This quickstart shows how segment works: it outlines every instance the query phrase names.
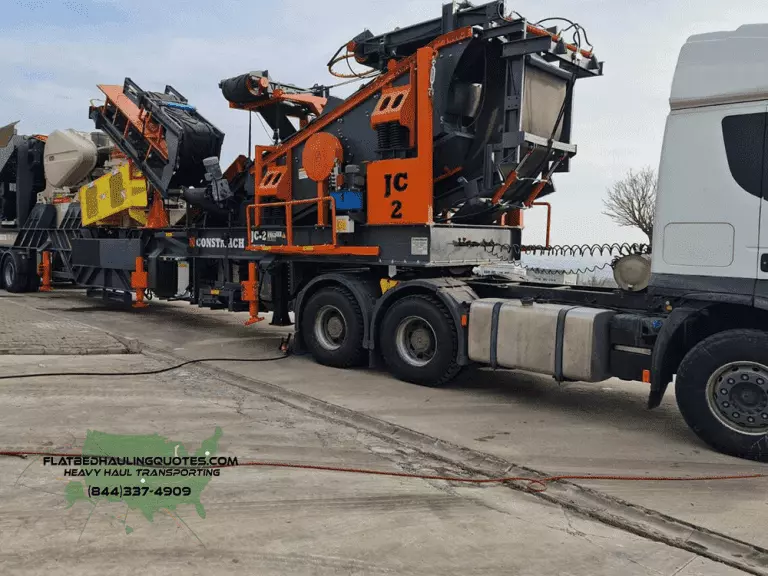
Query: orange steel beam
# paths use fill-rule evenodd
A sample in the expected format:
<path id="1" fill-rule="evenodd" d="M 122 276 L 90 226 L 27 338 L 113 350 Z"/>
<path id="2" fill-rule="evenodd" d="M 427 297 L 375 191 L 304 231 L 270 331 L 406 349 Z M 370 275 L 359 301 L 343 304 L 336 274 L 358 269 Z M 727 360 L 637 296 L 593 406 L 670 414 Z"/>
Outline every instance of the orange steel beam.
<path id="1" fill-rule="evenodd" d="M 518 164 L 517 167 L 508 174 L 503 184 L 497 189 L 492 198 L 492 204 L 494 205 L 498 204 L 509 189 L 518 181 L 519 175 L 519 169 L 523 166 L 533 153 L 534 148 L 531 148 L 528 152 Z"/>
<path id="2" fill-rule="evenodd" d="M 534 202 L 547 184 L 551 182 L 551 178 L 561 163 L 566 159 L 566 155 L 562 155 L 552 163 L 547 173 L 543 173 L 540 180 L 533 188 L 528 198 L 524 203 L 526 207 L 532 206 Z"/>
<path id="3" fill-rule="evenodd" d="M 249 262 L 248 267 L 248 280 L 241 282 L 241 299 L 249 303 L 249 319 L 243 324 L 247 326 L 254 324 L 263 320 L 264 318 L 259 316 L 258 297 L 258 270 L 255 262 Z"/>
<path id="4" fill-rule="evenodd" d="M 543 178 L 534 186 L 528 198 L 525 202 L 525 205 L 528 207 L 533 206 L 534 202 L 539 195 L 543 189 L 549 182 L 549 178 Z"/>
<path id="5" fill-rule="evenodd" d="M 552 205 L 548 202 L 533 202 L 531 206 L 545 206 L 547 209 L 546 239 L 546 247 L 549 248 L 550 246 L 551 218 L 552 212 Z"/>
<path id="6" fill-rule="evenodd" d="M 167 144 L 162 135 L 162 127 L 151 119 L 151 118 L 145 111 L 141 109 L 125 95 L 121 86 L 113 85 L 98 85 L 98 87 L 105 95 L 108 102 L 112 102 L 116 108 L 116 114 L 118 111 L 125 116 L 129 124 L 126 124 L 126 132 L 130 124 L 143 135 L 150 144 L 164 159 L 168 160 Z"/>
<path id="7" fill-rule="evenodd" d="M 244 155 L 239 155 L 232 163 L 223 173 L 224 178 L 229 182 L 232 182 L 233 178 L 244 171 L 248 160 Z"/>
<path id="8" fill-rule="evenodd" d="M 51 270 L 51 252 L 47 251 L 42 251 L 41 274 L 42 282 L 39 290 L 42 292 L 48 292 L 52 291 L 51 283 L 52 279 Z"/>
<path id="9" fill-rule="evenodd" d="M 499 203 L 503 196 L 509 189 L 513 185 L 517 182 L 518 178 L 518 174 L 517 170 L 512 170 L 508 175 L 504 182 L 497 190 L 494 194 L 492 198 L 492 204 L 494 205 Z"/>
<path id="10" fill-rule="evenodd" d="M 320 131 L 369 98 L 374 94 L 406 72 L 416 63 L 416 53 L 396 63 L 390 70 L 376 77 L 366 86 L 361 89 L 343 103 L 330 112 L 322 116 L 306 129 L 293 135 L 277 147 L 275 151 L 268 155 L 264 160 L 265 165 L 271 163 L 284 154 L 287 150 L 303 143 L 313 134 Z M 471 27 L 465 27 L 441 36 L 427 46 L 438 49 L 471 37 L 473 33 Z"/>
<path id="11" fill-rule="evenodd" d="M 240 104 L 230 102 L 230 108 L 252 111 L 256 111 L 266 106 L 282 102 L 288 102 L 307 105 L 310 112 L 316 116 L 321 115 L 323 110 L 327 103 L 327 98 L 317 96 L 310 94 L 288 94 L 278 89 L 273 92 L 272 96 L 260 101 Z"/>
<path id="12" fill-rule="evenodd" d="M 431 46 L 418 49 L 416 56 L 416 83 L 417 87 L 416 100 L 416 141 L 418 158 L 422 170 L 428 172 L 428 182 L 434 182 L 433 160 L 434 142 L 433 104 L 432 99 L 433 95 L 431 82 L 434 78 L 431 73 L 439 50 Z M 428 207 L 427 223 L 431 223 L 433 219 L 433 204 L 434 196 L 431 189 L 426 191 L 426 200 Z"/>
<path id="13" fill-rule="evenodd" d="M 144 301 L 145 297 L 145 291 L 148 287 L 148 275 L 144 268 L 143 256 L 137 256 L 135 262 L 135 270 L 131 275 L 131 287 L 136 290 L 136 301 L 133 305 L 134 308 L 144 308 L 149 305 Z"/>
<path id="14" fill-rule="evenodd" d="M 260 183 L 264 175 L 264 170 L 266 166 L 264 159 L 265 155 L 273 151 L 275 147 L 271 146 L 256 145 L 254 151 L 254 165 L 252 169 L 252 173 L 254 177 L 254 205 L 255 209 L 254 224 L 256 227 L 260 226 L 261 216 L 261 212 L 258 208 L 260 202 L 259 198 L 258 189 Z M 248 228 L 250 231 L 250 224 Z"/>
<path id="15" fill-rule="evenodd" d="M 446 170 L 439 176 L 435 178 L 434 183 L 438 183 L 450 177 L 459 173 L 463 170 L 463 167 L 457 167 L 453 169 Z"/>

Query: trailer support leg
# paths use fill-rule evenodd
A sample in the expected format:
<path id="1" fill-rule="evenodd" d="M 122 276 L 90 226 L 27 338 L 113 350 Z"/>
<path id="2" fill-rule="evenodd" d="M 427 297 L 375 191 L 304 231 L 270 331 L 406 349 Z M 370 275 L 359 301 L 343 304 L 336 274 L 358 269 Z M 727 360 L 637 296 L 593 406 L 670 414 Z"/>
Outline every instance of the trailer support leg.
<path id="1" fill-rule="evenodd" d="M 42 281 L 39 291 L 44 292 L 48 292 L 52 291 L 51 282 L 51 253 L 48 251 L 42 251 L 42 260 L 39 271 Z"/>
<path id="2" fill-rule="evenodd" d="M 264 320 L 259 316 L 258 303 L 258 272 L 255 262 L 249 262 L 248 267 L 248 280 L 241 282 L 242 292 L 242 300 L 249 302 L 249 311 L 250 317 L 245 323 L 245 327 Z"/>
<path id="3" fill-rule="evenodd" d="M 136 259 L 136 270 L 131 275 L 131 287 L 136 290 L 136 300 L 133 304 L 133 308 L 144 308 L 149 305 L 144 301 L 145 295 L 145 291 L 148 287 L 148 275 L 144 268 L 144 262 L 143 257 L 139 256 Z"/>

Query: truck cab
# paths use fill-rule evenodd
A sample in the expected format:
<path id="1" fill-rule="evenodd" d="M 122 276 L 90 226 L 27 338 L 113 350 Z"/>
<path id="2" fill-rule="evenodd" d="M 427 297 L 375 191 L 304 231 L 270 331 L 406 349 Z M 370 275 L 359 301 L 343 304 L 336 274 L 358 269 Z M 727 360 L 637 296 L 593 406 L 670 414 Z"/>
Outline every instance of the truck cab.
<path id="1" fill-rule="evenodd" d="M 768 434 L 768 211 L 768 59 L 763 48 L 768 37 L 768 24 L 745 25 L 736 30 L 692 36 L 683 47 L 674 77 L 660 166 L 649 293 L 663 298 L 669 315 L 653 349 L 651 407 L 657 406 L 674 374 L 677 403 L 689 426 L 710 445 L 731 454 L 765 461 L 763 446 Z"/>
<path id="2" fill-rule="evenodd" d="M 709 300 L 768 309 L 768 187 L 766 154 L 768 107 L 768 60 L 763 49 L 768 36 L 768 25 L 748 25 L 735 31 L 704 34 L 691 37 L 682 49 L 674 77 L 670 101 L 671 110 L 667 123 L 659 172 L 659 184 L 654 232 L 651 287 L 666 293 L 700 294 Z"/>

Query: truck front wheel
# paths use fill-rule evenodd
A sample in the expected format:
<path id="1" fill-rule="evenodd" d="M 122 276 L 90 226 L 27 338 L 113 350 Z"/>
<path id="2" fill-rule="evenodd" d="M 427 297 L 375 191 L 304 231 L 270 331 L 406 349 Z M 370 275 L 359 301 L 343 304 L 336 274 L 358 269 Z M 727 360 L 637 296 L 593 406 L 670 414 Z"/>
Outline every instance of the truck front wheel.
<path id="1" fill-rule="evenodd" d="M 768 333 L 756 330 L 730 330 L 707 338 L 690 350 L 681 363 L 676 377 L 676 397 L 679 408 L 688 425 L 701 439 L 714 448 L 726 454 L 768 463 Z"/>
<path id="2" fill-rule="evenodd" d="M 457 363 L 458 341 L 456 327 L 447 309 L 434 297 L 423 295 L 414 295 L 406 297 L 392 305 L 385 315 L 380 329 L 380 344 L 385 363 L 390 372 L 401 380 L 428 386 L 438 386 L 446 384 L 456 376 L 462 367 Z"/>
<path id="3" fill-rule="evenodd" d="M 304 340 L 308 349 L 316 361 L 322 364 L 339 368 L 346 368 L 362 364 L 365 358 L 365 350 L 362 345 L 364 334 L 364 320 L 359 304 L 351 293 L 340 287 L 330 287 L 321 289 L 310 297 L 302 313 L 301 328 Z"/>

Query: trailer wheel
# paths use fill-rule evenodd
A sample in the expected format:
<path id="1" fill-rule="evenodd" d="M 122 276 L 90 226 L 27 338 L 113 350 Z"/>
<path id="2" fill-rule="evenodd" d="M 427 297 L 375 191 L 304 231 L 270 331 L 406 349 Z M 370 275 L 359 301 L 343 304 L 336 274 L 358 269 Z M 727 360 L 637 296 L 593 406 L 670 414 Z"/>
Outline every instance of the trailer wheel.
<path id="1" fill-rule="evenodd" d="M 7 291 L 13 293 L 19 293 L 28 291 L 28 279 L 27 275 L 21 273 L 22 267 L 22 262 L 18 255 L 14 252 L 8 252 L 3 259 L 2 264 L 2 283 Z"/>
<path id="2" fill-rule="evenodd" d="M 461 366 L 457 363 L 458 345 L 458 338 L 455 324 L 448 311 L 437 299 L 426 295 L 414 295 L 406 297 L 392 305 L 385 315 L 380 329 L 380 341 L 382 353 L 386 364 L 391 373 L 402 380 L 422 385 L 437 387 L 446 384 L 460 372 Z"/>
<path id="3" fill-rule="evenodd" d="M 705 442 L 717 450 L 730 455 L 768 463 L 768 333 L 756 330 L 731 330 L 714 335 L 697 344 L 684 358 L 678 370 L 676 381 L 676 397 L 679 408 L 688 425 Z"/>
<path id="4" fill-rule="evenodd" d="M 351 293 L 340 287 L 323 288 L 311 296 L 302 313 L 301 328 L 306 346 L 316 361 L 322 364 L 339 368 L 346 368 L 363 364 L 365 357 L 365 350 L 362 345 L 364 334 L 364 320 L 359 304 Z"/>

